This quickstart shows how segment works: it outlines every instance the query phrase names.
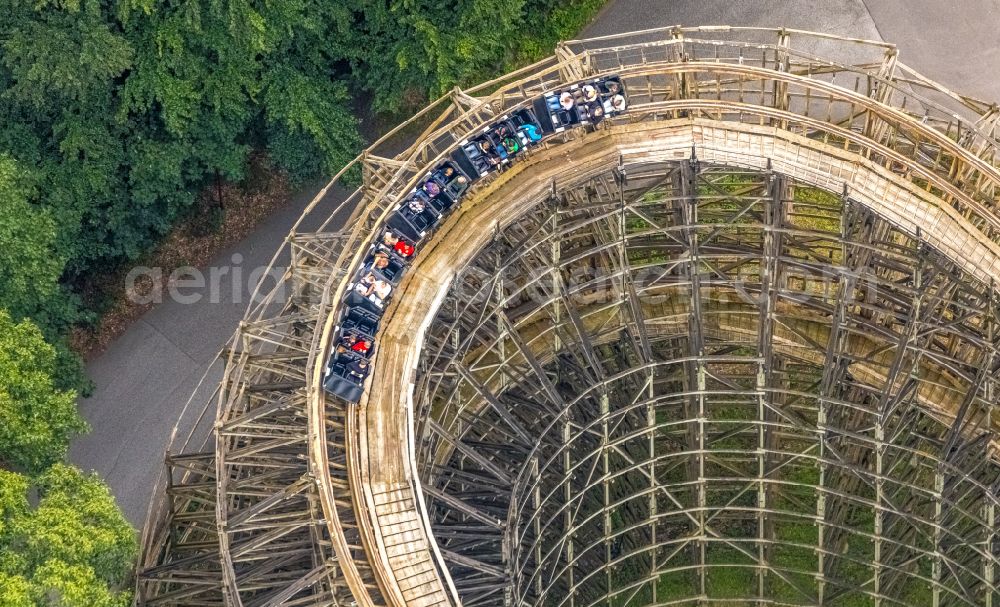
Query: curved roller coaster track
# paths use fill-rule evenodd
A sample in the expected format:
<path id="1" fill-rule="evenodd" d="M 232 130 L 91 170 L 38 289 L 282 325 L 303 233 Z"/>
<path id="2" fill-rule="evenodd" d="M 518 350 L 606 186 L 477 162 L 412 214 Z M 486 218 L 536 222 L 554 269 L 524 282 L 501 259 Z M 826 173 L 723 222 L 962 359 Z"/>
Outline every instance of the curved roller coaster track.
<path id="1" fill-rule="evenodd" d="M 550 58 L 467 90 L 456 89 L 386 135 L 336 176 L 311 203 L 273 261 L 282 278 L 258 294 L 225 352 L 223 379 L 204 407 L 216 417 L 208 442 L 174 438 L 144 532 L 136 603 L 149 606 L 492 605 L 589 607 L 627 605 L 999 605 L 997 418 L 1000 329 L 1000 234 L 997 108 L 954 93 L 904 66 L 892 45 L 784 29 L 676 27 L 563 43 Z M 399 262 L 391 296 L 379 310 L 368 375 L 348 399 L 327 392 L 353 293 L 400 204 L 472 138 L 520 111 L 544 108 L 544 95 L 613 77 L 628 91 L 628 110 L 550 132 L 496 170 L 473 176 L 460 201 L 415 239 L 416 255 Z M 343 200 L 332 213 L 320 211 L 329 196 Z"/>

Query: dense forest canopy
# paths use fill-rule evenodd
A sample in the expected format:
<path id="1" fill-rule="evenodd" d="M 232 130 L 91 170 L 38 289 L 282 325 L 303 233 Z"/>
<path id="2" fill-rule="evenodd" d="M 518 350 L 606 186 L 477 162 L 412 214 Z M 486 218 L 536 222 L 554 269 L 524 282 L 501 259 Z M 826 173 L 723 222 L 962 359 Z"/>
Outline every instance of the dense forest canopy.
<path id="1" fill-rule="evenodd" d="M 4 310 L 0 309 L 0 466 L 38 474 L 65 458 L 71 438 L 85 431 L 87 425 L 76 409 L 74 392 L 56 389 L 56 351 L 43 337 L 39 329 L 27 319 L 15 324 Z"/>
<path id="2" fill-rule="evenodd" d="M 57 464 L 33 479 L 20 474 L 0 470 L 0 603 L 6 607 L 25 607 L 57 605 L 61 607 L 125 607 L 130 604 L 131 595 L 127 582 L 137 550 L 137 545 L 133 530 L 117 508 L 108 490 L 96 476 L 88 476 L 69 466 Z"/>
<path id="3" fill-rule="evenodd" d="M 40 0 L 6 3 L 0 30 L 0 239 L 0 303 L 17 319 L 31 316 L 60 350 L 66 378 L 73 363 L 59 340 L 74 323 L 94 321 L 94 311 L 80 307 L 77 292 L 93 275 L 136 259 L 193 209 L 197 194 L 215 178 L 236 182 L 245 178 L 250 152 L 262 152 L 297 183 L 337 170 L 362 147 L 354 107 L 399 114 L 453 86 L 483 80 L 504 67 L 548 53 L 558 38 L 573 34 L 600 4 L 600 0 L 480 0 L 367 2 L 362 0 Z"/>
<path id="4" fill-rule="evenodd" d="M 55 388 L 55 350 L 43 338 L 38 328 L 27 319 L 14 324 L 6 312 L 0 309 L 0 605 L 16 607 L 55 605 L 66 607 L 124 607 L 130 600 L 127 582 L 137 548 L 135 534 L 102 481 L 63 463 L 71 437 L 87 429 L 75 406 L 75 394 Z"/>
<path id="5" fill-rule="evenodd" d="M 604 0 L 389 0 L 379 3 L 351 0 L 7 0 L 0 23 L 0 596 L 4 605 L 123 606 L 129 604 L 128 577 L 136 549 L 134 534 L 102 481 L 64 464 L 69 441 L 88 427 L 76 409 L 76 391 L 88 391 L 80 360 L 67 346 L 70 330 L 98 319 L 102 306 L 83 297 L 87 286 L 147 254 L 179 222 L 199 212 L 198 197 L 210 183 L 245 181 L 251 157 L 264 157 L 272 170 L 297 184 L 338 170 L 363 147 L 356 111 L 400 118 L 426 100 L 457 86 L 484 80 L 505 68 L 548 54 L 558 39 L 573 36 Z"/>

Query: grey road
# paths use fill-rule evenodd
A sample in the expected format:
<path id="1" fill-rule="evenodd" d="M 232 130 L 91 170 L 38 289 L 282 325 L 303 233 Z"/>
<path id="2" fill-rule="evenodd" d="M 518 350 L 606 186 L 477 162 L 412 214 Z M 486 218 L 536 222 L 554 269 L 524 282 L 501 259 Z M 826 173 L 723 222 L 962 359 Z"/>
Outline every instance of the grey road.
<path id="1" fill-rule="evenodd" d="M 83 413 L 93 426 L 92 433 L 75 441 L 70 451 L 71 460 L 85 469 L 95 469 L 105 477 L 131 522 L 141 525 L 170 433 L 176 424 L 185 431 L 193 426 L 202 405 L 196 397 L 195 408 L 184 409 L 193 389 L 243 316 L 250 288 L 247 278 L 251 270 L 268 262 L 310 197 L 304 195 L 270 217 L 254 234 L 218 256 L 211 265 L 242 268 L 236 282 L 232 271 L 220 280 L 221 301 L 184 304 L 168 301 L 150 311 L 87 368 L 98 387 L 94 396 L 79 403 Z M 724 0 L 613 0 L 583 33 L 586 37 L 672 25 L 707 25 L 712 24 L 778 26 L 814 30 L 897 43 L 901 61 L 953 89 L 985 99 L 1000 99 L 1000 37 L 995 33 L 1000 20 L 1000 0 Z M 337 193 L 322 202 L 332 210 Z"/>

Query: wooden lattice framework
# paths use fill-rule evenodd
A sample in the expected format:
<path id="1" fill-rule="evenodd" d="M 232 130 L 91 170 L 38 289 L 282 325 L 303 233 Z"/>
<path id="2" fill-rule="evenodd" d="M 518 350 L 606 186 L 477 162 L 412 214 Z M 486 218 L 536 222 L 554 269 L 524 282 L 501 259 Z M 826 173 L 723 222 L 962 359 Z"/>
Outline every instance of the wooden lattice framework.
<path id="1" fill-rule="evenodd" d="M 991 408 L 996 401 L 998 303 L 993 282 L 1000 273 L 996 108 L 957 95 L 905 68 L 891 45 L 793 31 L 738 28 L 669 28 L 561 44 L 553 57 L 467 91 L 455 90 L 382 139 L 336 176 L 307 209 L 273 263 L 290 259 L 277 286 L 258 295 L 225 353 L 225 374 L 210 403 L 217 410 L 213 436 L 205 445 L 175 440 L 145 530 L 136 602 L 143 605 L 620 604 L 860 604 L 995 605 L 997 468 Z M 630 111 L 592 131 L 566 131 L 507 172 L 481 183 L 422 251 L 387 315 L 368 397 L 355 407 L 324 397 L 319 384 L 337 307 L 372 235 L 404 192 L 460 140 L 495 116 L 563 83 L 606 73 L 620 74 L 629 91 Z M 721 570 L 747 573 L 749 585 L 729 597 L 718 594 Z M 415 142 L 392 159 L 382 154 L 415 124 L 425 128 Z M 320 200 L 341 190 L 343 201 L 328 217 L 319 217 Z M 813 534 L 791 540 L 781 534 L 806 522 Z M 814 200 L 798 195 L 818 188 L 836 194 Z M 360 172 L 360 188 L 340 190 Z"/>

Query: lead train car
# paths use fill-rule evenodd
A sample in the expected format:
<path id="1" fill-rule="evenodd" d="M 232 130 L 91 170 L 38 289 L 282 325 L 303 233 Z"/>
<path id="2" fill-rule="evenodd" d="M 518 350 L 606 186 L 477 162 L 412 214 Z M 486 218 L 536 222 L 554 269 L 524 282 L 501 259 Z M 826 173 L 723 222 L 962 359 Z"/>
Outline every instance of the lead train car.
<path id="1" fill-rule="evenodd" d="M 548 137 L 567 129 L 597 124 L 606 118 L 623 113 L 628 108 L 627 93 L 619 76 L 611 76 L 578 82 L 540 95 L 524 107 L 502 116 L 460 142 L 446 160 L 427 173 L 418 184 L 399 204 L 369 248 L 362 267 L 348 286 L 324 374 L 324 389 L 329 393 L 354 404 L 361 399 L 375 352 L 375 341 L 383 312 L 422 241 L 461 201 L 468 189 L 482 178 L 506 168 L 529 149 L 541 143 Z"/>

